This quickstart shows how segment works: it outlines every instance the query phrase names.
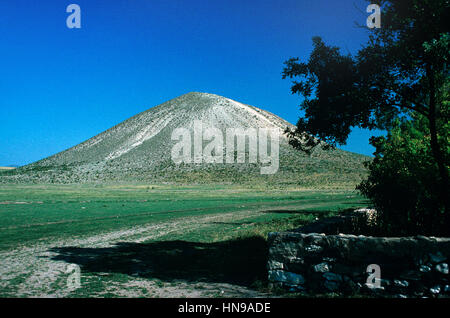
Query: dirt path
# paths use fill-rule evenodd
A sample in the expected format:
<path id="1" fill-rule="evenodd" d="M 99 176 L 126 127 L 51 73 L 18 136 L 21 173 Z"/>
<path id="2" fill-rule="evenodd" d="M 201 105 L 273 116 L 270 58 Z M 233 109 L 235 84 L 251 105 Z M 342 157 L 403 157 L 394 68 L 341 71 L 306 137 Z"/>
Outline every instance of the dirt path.
<path id="1" fill-rule="evenodd" d="M 102 248 L 111 246 L 119 242 L 133 242 L 138 243 L 161 237 L 168 234 L 185 233 L 209 226 L 214 222 L 227 222 L 241 220 L 255 216 L 259 211 L 241 211 L 203 216 L 195 216 L 179 218 L 171 221 L 104 233 L 88 237 L 60 240 L 49 243 L 37 243 L 12 250 L 0 252 L 0 295 L 8 297 L 68 297 L 73 292 L 67 288 L 67 262 L 51 259 L 58 254 L 49 250 L 53 248 L 69 247 L 96 248 Z M 215 296 L 238 297 L 254 297 L 265 296 L 257 292 L 236 285 L 213 283 L 190 283 L 181 281 L 175 284 L 163 284 L 147 279 L 136 277 L 130 277 L 126 282 L 112 282 L 102 290 L 87 294 L 94 297 L 110 296 L 127 297 L 207 297 Z M 81 278 L 83 289 L 83 272 Z"/>

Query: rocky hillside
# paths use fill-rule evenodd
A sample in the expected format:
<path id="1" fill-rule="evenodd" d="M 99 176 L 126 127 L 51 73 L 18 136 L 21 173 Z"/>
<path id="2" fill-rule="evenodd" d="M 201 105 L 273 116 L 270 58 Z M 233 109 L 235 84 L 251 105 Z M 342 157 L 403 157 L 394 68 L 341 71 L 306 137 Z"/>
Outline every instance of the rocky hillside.
<path id="1" fill-rule="evenodd" d="M 339 150 L 327 151 L 317 150 L 310 156 L 292 149 L 283 135 L 280 139 L 280 159 L 278 172 L 272 175 L 260 175 L 260 163 L 228 164 L 186 164 L 176 165 L 171 159 L 171 150 L 176 142 L 171 139 L 173 130 L 181 127 L 192 129 L 195 121 L 199 120 L 209 127 L 216 127 L 224 133 L 227 128 L 275 128 L 282 134 L 285 128 L 292 125 L 278 116 L 255 107 L 243 104 L 221 96 L 203 93 L 189 93 L 147 110 L 76 146 L 32 164 L 10 171 L 0 172 L 0 183 L 17 182 L 69 183 L 98 182 L 169 182 L 192 183 L 225 182 L 261 182 L 308 185 L 325 184 L 356 184 L 365 173 L 362 163 L 368 159 L 364 156 Z"/>

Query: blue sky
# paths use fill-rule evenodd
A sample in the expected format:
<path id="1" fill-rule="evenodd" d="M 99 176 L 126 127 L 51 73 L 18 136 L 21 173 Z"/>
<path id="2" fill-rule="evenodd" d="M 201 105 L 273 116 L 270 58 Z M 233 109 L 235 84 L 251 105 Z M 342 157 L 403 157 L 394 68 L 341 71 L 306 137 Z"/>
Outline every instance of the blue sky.
<path id="1" fill-rule="evenodd" d="M 322 36 L 327 43 L 341 47 L 343 52 L 355 53 L 367 39 L 369 31 L 355 26 L 355 22 L 364 24 L 368 15 L 365 11 L 367 4 L 364 0 L 270 0 L 68 0 L 1 0 L 0 8 L 0 165 L 27 164 L 71 147 L 142 111 L 190 91 L 207 92 L 217 94 L 270 111 L 295 124 L 300 114 L 299 109 L 300 98 L 290 94 L 290 81 L 281 79 L 283 62 L 292 56 L 307 59 L 312 48 L 311 38 L 316 35 Z M 351 135 L 347 145 L 340 148 L 369 155 L 374 151 L 367 141 L 373 132 L 355 130 Z M 81 8 L 82 29 L 69 29 L 66 25 L 66 6 L 76 2 Z"/>

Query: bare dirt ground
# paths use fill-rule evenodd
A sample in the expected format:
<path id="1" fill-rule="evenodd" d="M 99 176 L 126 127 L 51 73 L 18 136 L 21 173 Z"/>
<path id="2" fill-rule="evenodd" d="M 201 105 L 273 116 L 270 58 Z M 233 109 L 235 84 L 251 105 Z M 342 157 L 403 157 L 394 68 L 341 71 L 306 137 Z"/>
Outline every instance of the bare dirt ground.
<path id="1" fill-rule="evenodd" d="M 171 221 L 98 234 L 93 236 L 67 239 L 50 242 L 40 242 L 24 246 L 16 249 L 0 252 L 0 293 L 7 297 L 68 297 L 73 296 L 74 290 L 70 290 L 67 286 L 67 270 L 68 262 L 52 259 L 58 253 L 50 251 L 52 248 L 71 247 L 94 248 L 102 248 L 111 246 L 119 242 L 127 242 L 138 243 L 156 239 L 169 234 L 185 233 L 209 226 L 214 222 L 227 222 L 241 220 L 254 216 L 258 212 L 252 211 L 241 211 L 203 216 L 184 217 Z M 168 283 L 137 277 L 128 276 L 123 280 L 107 280 L 94 290 L 84 290 L 81 295 L 92 297 L 229 297 L 263 297 L 267 295 L 258 292 L 244 287 L 231 284 L 177 281 Z M 85 275 L 81 272 L 81 289 L 92 286 L 92 280 L 101 278 L 95 275 Z"/>

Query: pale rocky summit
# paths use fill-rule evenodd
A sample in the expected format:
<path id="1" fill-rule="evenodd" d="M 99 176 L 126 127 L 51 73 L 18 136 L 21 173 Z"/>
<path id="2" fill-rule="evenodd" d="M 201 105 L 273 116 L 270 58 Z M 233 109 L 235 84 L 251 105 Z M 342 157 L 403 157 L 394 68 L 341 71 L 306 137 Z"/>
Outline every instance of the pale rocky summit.
<path id="1" fill-rule="evenodd" d="M 72 148 L 24 167 L 0 175 L 0 182 L 48 182 L 63 183 L 120 181 L 127 182 L 180 182 L 184 183 L 195 182 L 259 182 L 292 183 L 306 185 L 342 183 L 355 184 L 365 173 L 363 163 L 368 157 L 340 150 L 328 151 L 317 150 L 310 156 L 295 150 L 289 146 L 283 132 L 288 127 L 293 125 L 272 113 L 219 96 L 212 94 L 194 92 L 186 94 L 143 112 Z M 195 120 L 202 121 L 206 126 L 220 129 L 224 135 L 227 128 L 274 128 L 280 132 L 280 167 L 275 175 L 260 175 L 260 163 L 228 164 L 186 164 L 176 165 L 171 158 L 171 149 L 176 142 L 171 139 L 172 131 L 181 127 L 192 129 Z"/>

